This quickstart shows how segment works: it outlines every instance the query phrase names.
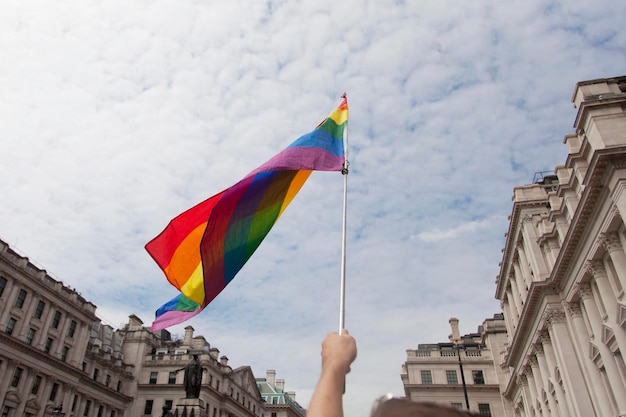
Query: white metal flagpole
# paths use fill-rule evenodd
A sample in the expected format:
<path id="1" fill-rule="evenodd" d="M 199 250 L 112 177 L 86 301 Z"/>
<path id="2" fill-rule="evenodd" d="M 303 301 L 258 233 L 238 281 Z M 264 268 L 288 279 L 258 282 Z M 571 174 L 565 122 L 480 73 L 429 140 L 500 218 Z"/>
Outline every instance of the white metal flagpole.
<path id="1" fill-rule="evenodd" d="M 349 116 L 344 131 L 344 164 L 341 172 L 342 172 L 344 179 L 343 202 L 342 236 L 341 265 L 340 296 L 339 334 L 341 334 L 343 329 L 345 328 L 345 292 L 346 270 L 346 230 L 347 208 L 347 180 L 349 171 L 348 148 L 348 130 Z M 347 94 L 344 92 L 342 96 L 347 101 Z"/>

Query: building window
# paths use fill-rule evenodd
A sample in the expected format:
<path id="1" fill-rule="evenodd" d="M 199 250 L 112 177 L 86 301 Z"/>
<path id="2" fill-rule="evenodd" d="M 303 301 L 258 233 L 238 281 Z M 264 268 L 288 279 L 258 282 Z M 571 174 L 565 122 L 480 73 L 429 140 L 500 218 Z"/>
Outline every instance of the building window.
<path id="1" fill-rule="evenodd" d="M 166 409 L 172 410 L 173 404 L 173 400 L 165 400 L 164 406 L 168 408 Z M 207 411 L 208 409 L 208 403 L 207 405 Z M 207 413 L 208 415 L 208 410 Z"/>
<path id="2" fill-rule="evenodd" d="M 145 402 L 144 411 L 143 415 L 151 415 L 152 413 L 153 404 L 153 400 L 146 400 Z"/>
<path id="3" fill-rule="evenodd" d="M 72 320 L 68 329 L 67 336 L 71 338 L 75 337 L 74 336 L 77 325 L 77 322 L 74 320 Z"/>
<path id="4" fill-rule="evenodd" d="M 85 404 L 84 413 L 83 411 L 83 416 L 88 416 L 90 409 L 91 404 L 91 400 L 87 400 Z"/>
<path id="5" fill-rule="evenodd" d="M 119 392 L 121 391 L 122 383 L 122 381 L 120 380 L 118 380 L 116 388 L 116 391 Z"/>
<path id="6" fill-rule="evenodd" d="M 1 297 L 6 287 L 7 279 L 1 276 L 0 277 L 0 295 Z"/>
<path id="7" fill-rule="evenodd" d="M 109 374 L 107 374 L 105 378 L 105 385 L 108 387 L 110 384 L 111 379 L 111 375 Z"/>
<path id="8" fill-rule="evenodd" d="M 220 391 L 219 390 L 220 386 L 220 381 L 218 380 L 216 380 L 216 390 Z"/>
<path id="9" fill-rule="evenodd" d="M 97 381 L 98 379 L 99 373 L 99 369 L 95 368 L 97 369 L 94 369 L 93 378 L 93 380 Z"/>
<path id="10" fill-rule="evenodd" d="M 150 375 L 149 380 L 149 384 L 156 384 L 157 382 L 158 372 L 151 372 Z"/>
<path id="11" fill-rule="evenodd" d="M 44 302 L 40 300 L 38 303 L 35 311 L 33 317 L 37 319 L 41 319 L 45 307 L 45 303 Z"/>
<path id="12" fill-rule="evenodd" d="M 458 379 L 456 370 L 446 370 L 446 374 L 447 384 L 451 384 L 453 385 L 458 384 Z"/>
<path id="13" fill-rule="evenodd" d="M 422 384 L 431 384 L 433 383 L 432 378 L 432 374 L 430 370 L 421 370 L 421 378 Z"/>
<path id="14" fill-rule="evenodd" d="M 57 393 L 59 387 L 58 383 L 54 383 L 51 390 L 49 397 L 49 401 L 55 401 Z"/>
<path id="15" fill-rule="evenodd" d="M 98 409 L 97 417 L 102 417 L 104 407 L 101 404 Z"/>
<path id="16" fill-rule="evenodd" d="M 18 387 L 23 371 L 23 369 L 17 366 L 14 372 L 13 377 L 11 381 L 11 387 Z"/>
<path id="17" fill-rule="evenodd" d="M 15 307 L 20 308 L 20 309 L 23 307 L 25 299 L 26 299 L 27 293 L 24 289 L 20 289 L 15 301 Z"/>
<path id="18" fill-rule="evenodd" d="M 8 417 L 12 409 L 13 408 L 7 407 L 9 406 L 4 406 L 2 410 L 2 412 L 1 417 Z"/>
<path id="19" fill-rule="evenodd" d="M 277 413 L 276 412 L 272 412 L 271 415 L 271 417 L 277 417 Z"/>
<path id="20" fill-rule="evenodd" d="M 170 372 L 169 375 L 168 380 L 168 384 L 175 384 L 176 382 L 176 380 L 177 372 Z"/>
<path id="21" fill-rule="evenodd" d="M 29 328 L 29 329 L 26 336 L 26 340 L 25 340 L 28 345 L 32 345 L 32 342 L 36 332 L 36 330 L 32 328 Z"/>
<path id="22" fill-rule="evenodd" d="M 56 329 L 57 328 L 58 328 L 61 318 L 61 312 L 57 310 L 54 315 L 53 320 L 51 324 L 51 327 Z"/>
<path id="23" fill-rule="evenodd" d="M 53 339 L 49 337 L 48 337 L 45 343 L 44 347 L 44 351 L 45 353 L 49 353 L 51 349 L 53 343 Z"/>
<path id="24" fill-rule="evenodd" d="M 60 357 L 61 361 L 65 362 L 69 353 L 69 347 L 65 346 L 63 346 Z"/>
<path id="25" fill-rule="evenodd" d="M 485 384 L 485 382 L 483 372 L 482 370 L 472 370 L 472 374 L 474 382 L 474 384 L 481 385 Z"/>
<path id="26" fill-rule="evenodd" d="M 463 407 L 462 403 L 458 403 L 455 402 L 451 403 L 451 407 L 457 409 L 462 409 Z"/>
<path id="27" fill-rule="evenodd" d="M 491 417 L 492 414 L 491 413 L 489 404 L 479 403 L 478 406 L 479 410 L 479 414 L 480 416 Z"/>
<path id="28" fill-rule="evenodd" d="M 14 329 L 17 322 L 17 320 L 13 318 L 10 318 L 7 324 L 7 326 L 5 330 L 6 334 L 11 335 L 12 335 Z"/>
<path id="29" fill-rule="evenodd" d="M 31 394 L 35 396 L 38 392 L 40 384 L 41 384 L 42 378 L 40 375 L 38 375 L 34 378 L 31 390 Z"/>
<path id="30" fill-rule="evenodd" d="M 71 410 L 73 413 L 76 409 L 77 404 L 78 400 L 78 395 L 75 395 L 73 399 L 72 406 L 71 405 Z"/>
<path id="31" fill-rule="evenodd" d="M 110 414 L 110 417 L 114 417 L 116 416 L 115 411 L 116 410 L 112 410 Z"/>

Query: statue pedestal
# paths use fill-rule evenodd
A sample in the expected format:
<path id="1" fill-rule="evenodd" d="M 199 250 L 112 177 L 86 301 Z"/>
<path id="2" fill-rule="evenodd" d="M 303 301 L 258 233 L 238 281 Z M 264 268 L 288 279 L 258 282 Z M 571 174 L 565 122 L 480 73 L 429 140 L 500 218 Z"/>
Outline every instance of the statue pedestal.
<path id="1" fill-rule="evenodd" d="M 201 399 L 197 398 L 180 398 L 173 411 L 174 417 L 208 417 L 205 407 L 204 403 Z"/>

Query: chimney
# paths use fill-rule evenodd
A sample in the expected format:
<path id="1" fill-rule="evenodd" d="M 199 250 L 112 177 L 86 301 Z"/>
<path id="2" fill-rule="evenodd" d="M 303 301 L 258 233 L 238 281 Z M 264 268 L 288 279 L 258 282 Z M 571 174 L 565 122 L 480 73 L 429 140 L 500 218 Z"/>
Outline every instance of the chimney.
<path id="1" fill-rule="evenodd" d="M 143 321 L 137 316 L 135 314 L 131 314 L 129 317 L 129 326 L 132 327 L 142 326 L 143 325 Z"/>
<path id="2" fill-rule="evenodd" d="M 289 391 L 288 393 L 287 391 L 287 396 L 293 401 L 295 402 L 296 400 L 296 393 L 293 391 Z"/>
<path id="3" fill-rule="evenodd" d="M 284 392 L 284 386 L 285 382 L 284 379 L 277 379 L 276 382 L 276 388 L 282 392 Z"/>
<path id="4" fill-rule="evenodd" d="M 266 373 L 266 380 L 269 386 L 273 388 L 276 388 L 276 382 L 275 378 L 276 372 L 275 370 L 267 370 Z"/>
<path id="5" fill-rule="evenodd" d="M 461 339 L 459 329 L 459 319 L 453 317 L 449 319 L 449 323 L 451 327 L 452 333 L 453 334 L 449 335 L 449 340 L 454 343 L 457 344 L 459 343 Z"/>
<path id="6" fill-rule="evenodd" d="M 227 355 L 226 357 L 225 355 L 220 358 L 220 364 L 223 366 L 228 366 L 228 360 Z"/>
<path id="7" fill-rule="evenodd" d="M 184 329 L 185 331 L 183 345 L 186 346 L 190 347 L 192 346 L 192 342 L 194 329 L 192 326 L 188 326 Z"/>
<path id="8" fill-rule="evenodd" d="M 216 360 L 218 359 L 220 352 L 221 351 L 217 348 L 210 348 L 209 353 L 212 358 Z"/>

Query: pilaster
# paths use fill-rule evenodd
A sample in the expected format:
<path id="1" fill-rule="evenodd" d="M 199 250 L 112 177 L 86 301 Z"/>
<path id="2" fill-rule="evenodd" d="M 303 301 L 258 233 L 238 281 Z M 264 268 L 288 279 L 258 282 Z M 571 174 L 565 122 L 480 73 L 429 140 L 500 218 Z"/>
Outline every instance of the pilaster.
<path id="1" fill-rule="evenodd" d="M 586 388 L 581 370 L 576 360 L 575 351 L 565 323 L 565 313 L 562 307 L 560 306 L 553 306 L 546 310 L 544 317 L 553 344 L 554 342 L 557 363 L 562 371 L 562 378 L 566 391 L 570 393 L 568 397 L 570 406 L 576 416 L 584 417 L 593 415 L 593 409 L 587 388 Z"/>
<path id="2" fill-rule="evenodd" d="M 608 386 L 607 388 L 611 390 L 616 402 L 618 409 L 618 413 L 626 414 L 626 390 L 620 376 L 612 353 L 605 344 L 601 341 L 602 329 L 602 320 L 597 306 L 596 306 L 588 284 L 579 284 L 578 293 L 583 302 L 588 321 L 592 328 L 594 334 L 591 340 L 592 346 L 598 350 L 608 381 Z"/>

